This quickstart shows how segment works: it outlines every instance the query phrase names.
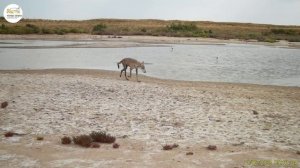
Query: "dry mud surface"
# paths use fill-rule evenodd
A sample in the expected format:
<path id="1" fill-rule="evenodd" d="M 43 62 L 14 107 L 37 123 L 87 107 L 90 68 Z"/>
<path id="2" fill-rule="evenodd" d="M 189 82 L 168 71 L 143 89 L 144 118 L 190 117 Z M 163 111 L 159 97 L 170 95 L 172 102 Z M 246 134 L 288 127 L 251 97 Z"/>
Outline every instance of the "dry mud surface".
<path id="1" fill-rule="evenodd" d="M 300 150 L 300 87 L 263 86 L 259 85 L 194 82 L 163 80 L 143 76 L 139 77 L 142 82 L 136 82 L 134 77 L 128 81 L 118 77 L 118 72 L 89 70 L 38 70 L 36 71 L 0 71 L 0 102 L 8 101 L 8 106 L 0 110 L 0 167 L 254 167 L 249 164 L 251 160 L 279 160 L 292 161 L 299 165 L 300 155 L 295 153 Z M 103 130 L 117 137 L 117 141 L 120 145 L 120 149 L 114 149 L 109 145 L 102 144 L 99 149 L 85 148 L 73 145 L 60 145 L 60 138 L 66 135 L 73 136 Z M 162 151 L 162 145 L 177 143 L 179 147 L 170 151 Z M 11 131 L 25 135 L 6 138 L 3 133 Z M 209 145 L 216 145 L 218 150 L 210 151 L 205 148 Z M 36 136 L 44 136 L 44 141 L 37 141 Z M 187 152 L 193 152 L 193 155 L 186 155 Z"/>

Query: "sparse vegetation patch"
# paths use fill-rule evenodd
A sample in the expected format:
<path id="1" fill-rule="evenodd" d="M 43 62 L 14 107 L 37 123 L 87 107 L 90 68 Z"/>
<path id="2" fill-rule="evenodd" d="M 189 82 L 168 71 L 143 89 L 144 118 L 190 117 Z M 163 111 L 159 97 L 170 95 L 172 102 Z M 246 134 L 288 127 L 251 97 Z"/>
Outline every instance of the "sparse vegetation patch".
<path id="1" fill-rule="evenodd" d="M 107 132 L 100 131 L 98 132 L 92 132 L 90 135 L 90 137 L 94 140 L 92 141 L 103 143 L 114 143 L 116 139 L 114 136 L 110 136 L 112 135 L 105 133 Z"/>
<path id="2" fill-rule="evenodd" d="M 44 139 L 44 137 L 40 136 L 39 135 L 36 139 L 39 141 L 45 140 Z"/>
<path id="3" fill-rule="evenodd" d="M 88 135 L 81 135 L 79 136 L 73 137 L 73 142 L 78 145 L 85 147 L 90 147 L 92 142 L 92 138 Z"/>
<path id="4" fill-rule="evenodd" d="M 179 147 L 179 145 L 175 143 L 171 145 L 167 144 L 163 146 L 162 150 L 173 150 L 171 149 L 175 148 Z"/>
<path id="5" fill-rule="evenodd" d="M 16 24 L 10 24 L 5 21 L 5 19 L 0 19 L 0 34 L 55 34 L 62 35 L 71 33 L 76 34 L 84 33 L 100 35 L 113 35 L 117 37 L 124 35 L 136 35 L 159 36 L 186 37 L 207 37 L 221 39 L 229 39 L 254 40 L 273 43 L 279 40 L 285 40 L 293 42 L 300 42 L 300 26 L 288 26 L 270 25 L 260 24 L 238 23 L 221 23 L 215 22 L 193 21 L 174 21 L 152 20 L 132 20 L 110 19 L 100 19 L 80 21 L 43 20 L 27 19 L 23 19 Z"/>
<path id="6" fill-rule="evenodd" d="M 70 137 L 65 136 L 61 138 L 61 143 L 64 144 L 71 144 L 72 141 Z"/>
<path id="7" fill-rule="evenodd" d="M 8 106 L 8 102 L 4 101 L 6 102 L 2 102 L 1 104 L 1 108 L 6 108 Z"/>
<path id="8" fill-rule="evenodd" d="M 115 149 L 120 147 L 121 146 L 117 143 L 115 143 L 111 146 L 114 148 L 115 148 Z"/>

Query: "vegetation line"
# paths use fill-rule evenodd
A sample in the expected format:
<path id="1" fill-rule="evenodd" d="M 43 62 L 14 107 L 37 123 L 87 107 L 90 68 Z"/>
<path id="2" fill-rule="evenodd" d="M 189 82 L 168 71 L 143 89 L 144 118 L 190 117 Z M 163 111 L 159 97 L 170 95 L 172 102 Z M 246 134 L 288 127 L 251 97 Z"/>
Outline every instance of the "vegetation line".
<path id="1" fill-rule="evenodd" d="M 279 40 L 286 40 L 292 42 L 300 42 L 300 26 L 291 26 L 269 25 L 260 24 L 240 23 L 224 23 L 201 21 L 180 21 L 174 20 L 170 21 L 158 20 L 132 20 L 110 19 L 102 19 L 78 21 L 64 20 L 52 20 L 30 19 L 23 19 L 16 24 L 7 23 L 3 17 L 0 20 L 0 34 L 55 34 L 62 35 L 71 33 L 74 34 L 81 34 L 114 35 L 136 35 L 159 36 L 182 37 L 201 37 L 206 38 L 229 39 L 254 40 L 268 42 L 275 42 Z"/>

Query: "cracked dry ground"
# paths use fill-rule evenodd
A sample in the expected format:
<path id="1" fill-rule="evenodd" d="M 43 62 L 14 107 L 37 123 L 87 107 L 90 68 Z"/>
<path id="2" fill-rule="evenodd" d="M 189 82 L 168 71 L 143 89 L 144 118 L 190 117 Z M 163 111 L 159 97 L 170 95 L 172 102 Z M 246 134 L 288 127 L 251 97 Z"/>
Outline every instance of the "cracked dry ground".
<path id="1" fill-rule="evenodd" d="M 203 165 L 228 167 L 233 166 L 244 166 L 246 158 L 288 159 L 299 160 L 299 156 L 295 153 L 300 150 L 300 89 L 296 87 L 284 87 L 238 84 L 192 82 L 183 82 L 142 77 L 141 83 L 119 79 L 115 73 L 102 71 L 95 73 L 85 72 L 89 75 L 64 72 L 56 73 L 49 71 L 38 73 L 25 71 L 21 73 L 0 72 L 0 100 L 10 102 L 6 109 L 0 109 L 0 130 L 3 135 L 7 130 L 26 134 L 25 136 L 8 138 L 1 136 L 0 157 L 0 165 L 11 165 L 11 167 L 57 167 L 61 166 L 68 167 L 73 165 L 95 167 L 100 165 L 110 167 L 121 167 L 123 162 L 128 166 L 162 166 L 166 165 L 195 167 Z M 98 152 L 94 149 L 84 149 L 74 146 L 66 147 L 59 144 L 60 137 L 67 135 L 87 134 L 99 130 L 104 130 L 116 136 L 122 148 L 116 150 L 111 150 L 110 146 L 104 145 L 99 149 L 101 154 L 95 156 L 91 154 Z M 175 143 L 181 145 L 178 149 L 166 152 L 161 150 L 161 145 Z M 207 151 L 205 147 L 210 144 L 218 145 L 218 150 L 214 152 Z M 38 142 L 34 139 L 37 135 L 45 137 L 44 141 Z M 194 155 L 189 157 L 184 154 L 189 151 L 193 151 Z M 63 150 L 68 154 L 62 155 Z M 42 150 L 44 154 L 37 154 Z"/>

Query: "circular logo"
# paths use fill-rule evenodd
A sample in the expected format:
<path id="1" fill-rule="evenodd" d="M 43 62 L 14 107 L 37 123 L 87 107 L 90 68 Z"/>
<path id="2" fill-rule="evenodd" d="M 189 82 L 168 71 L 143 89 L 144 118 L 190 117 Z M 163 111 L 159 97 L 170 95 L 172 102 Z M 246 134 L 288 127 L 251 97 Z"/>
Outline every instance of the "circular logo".
<path id="1" fill-rule="evenodd" d="M 7 6 L 6 7 L 4 10 L 3 15 L 6 20 L 11 23 L 16 23 L 22 19 L 23 13 L 23 12 L 20 6 L 16 4 L 11 4 Z"/>

